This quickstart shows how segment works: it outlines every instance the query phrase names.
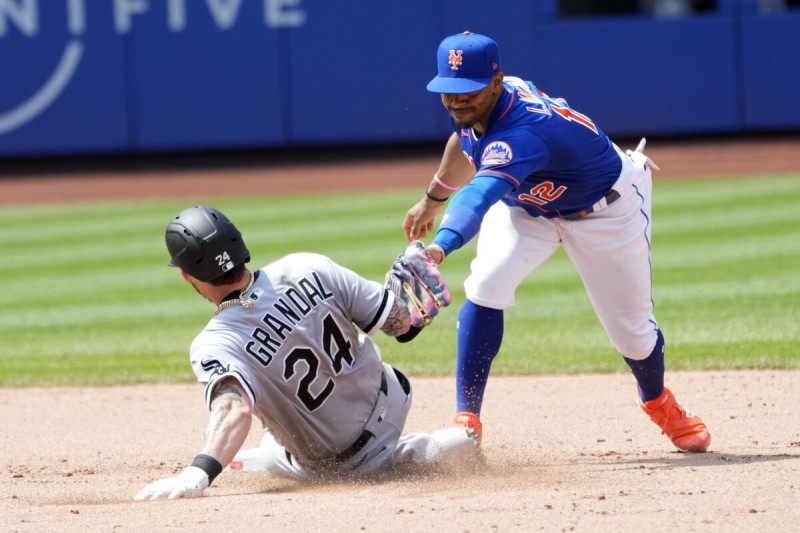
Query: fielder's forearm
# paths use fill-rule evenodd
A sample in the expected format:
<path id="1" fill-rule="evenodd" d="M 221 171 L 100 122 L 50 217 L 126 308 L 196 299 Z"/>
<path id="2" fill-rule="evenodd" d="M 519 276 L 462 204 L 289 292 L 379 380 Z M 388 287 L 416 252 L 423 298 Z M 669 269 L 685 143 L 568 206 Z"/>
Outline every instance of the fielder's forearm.
<path id="1" fill-rule="evenodd" d="M 433 242 L 441 247 L 446 255 L 459 248 L 470 241 L 479 231 L 483 218 L 491 206 L 502 198 L 513 187 L 510 183 L 495 178 L 479 176 L 457 194 L 450 203 L 434 238 Z"/>

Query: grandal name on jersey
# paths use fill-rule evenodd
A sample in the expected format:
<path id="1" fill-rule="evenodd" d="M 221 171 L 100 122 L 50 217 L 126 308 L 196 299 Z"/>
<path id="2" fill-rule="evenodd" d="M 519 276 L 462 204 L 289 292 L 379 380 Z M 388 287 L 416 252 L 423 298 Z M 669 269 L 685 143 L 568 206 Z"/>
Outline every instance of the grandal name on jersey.
<path id="1" fill-rule="evenodd" d="M 267 312 L 261 319 L 265 327 L 256 327 L 251 335 L 255 340 L 248 342 L 245 348 L 248 353 L 260 361 L 264 366 L 268 365 L 283 343 L 300 321 L 322 302 L 333 297 L 333 293 L 324 287 L 322 282 L 317 273 L 312 271 L 311 276 L 312 280 L 307 277 L 300 278 L 297 283 L 297 287 L 290 287 L 284 291 L 283 295 L 275 300 L 272 305 L 274 312 Z M 249 298 L 255 301 L 264 294 L 262 289 L 256 288 Z"/>

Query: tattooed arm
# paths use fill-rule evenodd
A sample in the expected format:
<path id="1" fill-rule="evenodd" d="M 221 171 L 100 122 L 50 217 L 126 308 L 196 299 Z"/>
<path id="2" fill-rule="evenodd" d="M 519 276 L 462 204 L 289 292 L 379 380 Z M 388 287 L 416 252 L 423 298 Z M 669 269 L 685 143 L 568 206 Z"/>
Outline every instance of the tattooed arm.
<path id="1" fill-rule="evenodd" d="M 196 456 L 192 465 L 186 468 L 176 477 L 158 480 L 150 484 L 133 497 L 137 500 L 151 500 L 163 497 L 171 499 L 200 495 L 222 470 L 223 466 L 229 463 L 243 444 L 250 430 L 252 408 L 249 397 L 245 394 L 239 382 L 235 378 L 227 377 L 215 385 L 210 406 L 210 413 L 206 429 L 204 442 L 201 453 Z"/>
<path id="2" fill-rule="evenodd" d="M 408 332 L 411 326 L 411 320 L 408 308 L 395 298 L 391 309 L 381 329 L 387 335 L 393 337 L 398 337 Z"/>
<path id="3" fill-rule="evenodd" d="M 239 382 L 234 378 L 229 377 L 217 384 L 212 394 L 209 419 L 206 428 L 204 442 L 201 453 L 213 457 L 223 465 L 228 465 L 243 444 L 249 432 L 252 420 L 251 414 L 252 408 L 249 398 L 244 392 Z"/>

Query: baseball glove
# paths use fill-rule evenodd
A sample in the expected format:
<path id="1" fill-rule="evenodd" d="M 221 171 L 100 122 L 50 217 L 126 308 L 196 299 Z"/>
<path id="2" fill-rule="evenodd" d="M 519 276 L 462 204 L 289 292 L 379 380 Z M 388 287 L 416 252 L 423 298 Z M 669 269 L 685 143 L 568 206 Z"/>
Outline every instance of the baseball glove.
<path id="1" fill-rule="evenodd" d="M 399 255 L 386 275 L 385 286 L 394 293 L 396 298 L 407 307 L 410 315 L 412 330 L 403 336 L 397 338 L 402 342 L 406 342 L 418 334 L 420 330 L 431 323 L 441 307 L 447 307 L 451 301 L 450 291 L 435 262 L 431 257 L 421 241 L 415 240 L 408 245 L 404 251 Z"/>

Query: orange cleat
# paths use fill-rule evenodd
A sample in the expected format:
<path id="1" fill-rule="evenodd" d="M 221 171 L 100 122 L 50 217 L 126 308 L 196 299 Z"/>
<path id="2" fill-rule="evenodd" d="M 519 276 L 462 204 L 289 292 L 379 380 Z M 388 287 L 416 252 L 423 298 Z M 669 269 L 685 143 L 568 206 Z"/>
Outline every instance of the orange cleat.
<path id="1" fill-rule="evenodd" d="M 662 434 L 666 434 L 679 451 L 701 453 L 706 451 L 711 439 L 710 432 L 701 419 L 685 409 L 677 400 L 669 389 L 665 387 L 661 397 L 643 403 L 639 399 L 639 404 L 646 414 L 648 414 L 652 421 L 662 429 Z"/>
<path id="2" fill-rule="evenodd" d="M 464 411 L 456 414 L 453 419 L 453 423 L 457 426 L 471 429 L 475 432 L 478 444 L 480 444 L 482 439 L 482 424 L 478 416 L 478 415 L 470 412 Z"/>

